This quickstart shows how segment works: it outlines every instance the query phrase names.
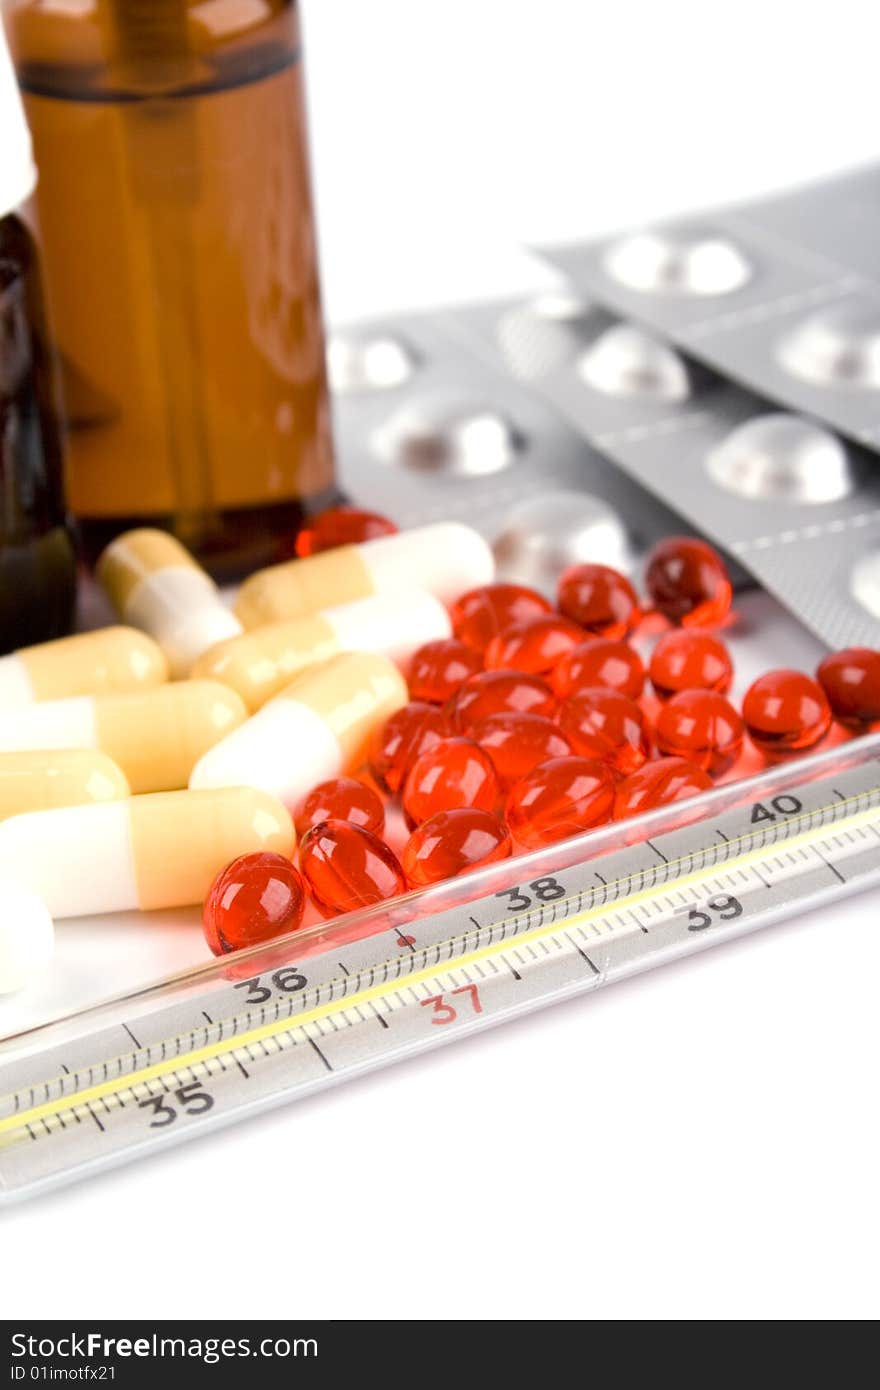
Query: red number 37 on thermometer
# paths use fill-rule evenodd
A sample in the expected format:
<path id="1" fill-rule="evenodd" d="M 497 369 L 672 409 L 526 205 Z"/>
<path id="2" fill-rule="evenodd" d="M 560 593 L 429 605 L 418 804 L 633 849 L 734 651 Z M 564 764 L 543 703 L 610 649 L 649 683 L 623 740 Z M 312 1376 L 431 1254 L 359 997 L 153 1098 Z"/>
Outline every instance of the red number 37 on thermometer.
<path id="1" fill-rule="evenodd" d="M 447 996 L 441 994 L 426 998 L 420 1001 L 421 1005 L 432 1009 L 431 1024 L 444 1025 L 454 1022 L 458 1017 L 458 1010 L 447 1000 Z M 480 1000 L 477 985 L 470 984 L 452 990 L 449 997 L 469 995 L 471 1011 L 476 1014 L 482 1013 L 482 1005 Z"/>

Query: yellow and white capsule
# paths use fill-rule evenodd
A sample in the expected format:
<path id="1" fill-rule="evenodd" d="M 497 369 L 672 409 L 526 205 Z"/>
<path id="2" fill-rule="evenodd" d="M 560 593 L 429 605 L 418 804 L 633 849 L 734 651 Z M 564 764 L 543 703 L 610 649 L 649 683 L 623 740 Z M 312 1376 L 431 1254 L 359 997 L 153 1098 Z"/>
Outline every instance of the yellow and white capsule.
<path id="1" fill-rule="evenodd" d="M 146 634 L 129 627 L 115 626 L 62 638 L 22 649 L 0 658 L 0 709 L 18 708 L 38 702 L 82 695 L 120 693 L 153 688 L 167 681 L 169 673 L 167 660 L 158 645 Z"/>
<path id="2" fill-rule="evenodd" d="M 240 697 L 229 687 L 215 681 L 182 681 L 141 693 L 96 697 L 79 697 L 33 705 L 0 724 L 0 752 L 77 748 L 95 749 L 108 755 L 122 770 L 133 793 L 168 791 L 186 788 L 191 771 L 204 753 L 244 721 L 248 714 Z"/>
<path id="3" fill-rule="evenodd" d="M 241 624 L 223 603 L 216 585 L 181 543 L 165 532 L 145 527 L 122 534 L 104 550 L 95 573 L 117 611 L 128 622 L 153 636 L 165 652 L 174 679 L 187 675 L 197 657 L 215 643 L 241 633 Z"/>
<path id="4" fill-rule="evenodd" d="M 379 724 L 407 702 L 407 687 L 396 667 L 387 658 L 375 653 L 345 653 L 310 669 L 202 757 L 191 774 L 190 787 L 199 788 L 243 785 L 264 788 L 291 809 L 316 784 L 363 763 L 371 736 Z"/>
<path id="5" fill-rule="evenodd" d="M 237 691 L 250 711 L 254 713 L 308 667 L 344 651 L 378 652 L 402 666 L 424 642 L 451 636 L 451 622 L 447 611 L 437 598 L 421 590 L 393 594 L 384 594 L 331 608 L 310 616 L 268 624 L 211 648 L 195 664 L 191 675 L 223 681 Z"/>
<path id="6" fill-rule="evenodd" d="M 0 752 L 0 820 L 19 814 L 65 806 L 121 800 L 130 795 L 130 787 L 122 770 L 104 753 L 86 748 L 50 750 L 41 749 L 18 752 Z"/>
<path id="7" fill-rule="evenodd" d="M 426 590 L 447 604 L 469 589 L 489 583 L 494 576 L 494 560 L 488 544 L 474 529 L 459 523 L 447 522 L 425 526 L 266 568 L 247 578 L 240 588 L 235 611 L 245 628 L 251 629 L 265 623 L 295 618 L 376 594 L 397 593 L 415 588 Z"/>
<path id="8" fill-rule="evenodd" d="M 289 812 L 273 797 L 253 788 L 238 787 L 206 792 L 181 791 L 133 797 L 121 802 L 62 808 L 15 816 L 0 824 L 0 882 L 8 880 L 39 897 L 54 918 L 127 911 L 189 906 L 203 901 L 217 873 L 240 854 L 263 851 L 292 855 L 296 837 Z"/>

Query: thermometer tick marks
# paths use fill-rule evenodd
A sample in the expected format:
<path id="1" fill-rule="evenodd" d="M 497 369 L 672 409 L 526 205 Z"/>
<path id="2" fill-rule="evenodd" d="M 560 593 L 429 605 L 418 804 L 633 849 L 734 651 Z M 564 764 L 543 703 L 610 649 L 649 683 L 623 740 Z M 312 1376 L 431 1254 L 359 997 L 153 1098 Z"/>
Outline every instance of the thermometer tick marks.
<path id="1" fill-rule="evenodd" d="M 816 855 L 838 880 L 842 884 L 847 881 L 843 874 L 839 870 L 822 852 L 818 847 L 814 847 Z"/>
<path id="2" fill-rule="evenodd" d="M 570 933 L 565 933 L 566 938 L 577 953 L 586 963 L 594 975 L 598 976 L 601 972 L 583 949 L 579 946 Z"/>

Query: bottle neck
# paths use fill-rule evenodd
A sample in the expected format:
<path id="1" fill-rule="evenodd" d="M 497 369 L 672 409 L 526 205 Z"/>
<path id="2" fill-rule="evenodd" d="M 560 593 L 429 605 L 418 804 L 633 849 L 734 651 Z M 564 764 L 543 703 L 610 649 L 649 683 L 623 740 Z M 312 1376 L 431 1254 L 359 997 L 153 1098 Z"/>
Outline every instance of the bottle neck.
<path id="1" fill-rule="evenodd" d="M 19 81 L 25 93 L 79 101 L 136 101 L 196 94 L 255 82 L 293 63 L 299 55 L 300 33 L 297 0 L 264 0 L 260 6 L 211 6 L 191 0 L 97 0 L 84 11 L 44 10 L 40 0 L 27 0 L 8 13 L 6 22 Z"/>

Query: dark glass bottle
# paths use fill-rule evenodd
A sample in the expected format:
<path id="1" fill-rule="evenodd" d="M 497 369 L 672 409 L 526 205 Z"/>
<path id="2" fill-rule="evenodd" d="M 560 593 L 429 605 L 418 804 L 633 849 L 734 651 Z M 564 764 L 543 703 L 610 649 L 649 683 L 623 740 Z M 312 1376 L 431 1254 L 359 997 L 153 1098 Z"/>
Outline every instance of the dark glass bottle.
<path id="1" fill-rule="evenodd" d="M 29 194 L 33 181 L 24 128 L 0 35 L 0 125 L 4 137 L 0 173 L 0 651 L 4 652 L 65 634 L 72 627 L 76 588 L 76 558 L 64 506 L 62 455 L 51 362 L 46 339 L 37 250 L 31 234 L 13 208 Z"/>

